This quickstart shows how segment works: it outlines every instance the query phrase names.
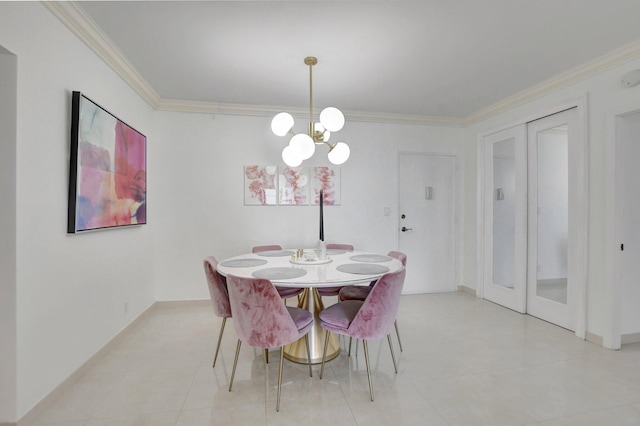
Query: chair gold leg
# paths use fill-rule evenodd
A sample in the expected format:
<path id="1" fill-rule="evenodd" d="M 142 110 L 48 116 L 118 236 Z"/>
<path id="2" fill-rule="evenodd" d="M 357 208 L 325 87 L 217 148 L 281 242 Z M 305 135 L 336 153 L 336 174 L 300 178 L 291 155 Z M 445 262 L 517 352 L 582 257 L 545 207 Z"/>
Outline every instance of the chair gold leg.
<path id="1" fill-rule="evenodd" d="M 284 355 L 284 347 L 280 347 L 280 357 L 279 368 L 278 379 L 277 398 L 276 411 L 279 412 L 280 402 L 281 390 L 282 378 L 282 374 Z"/>
<path id="2" fill-rule="evenodd" d="M 388 341 L 391 353 L 393 363 L 395 372 L 396 374 L 398 373 L 396 360 L 395 357 L 394 351 L 391 339 L 391 335 L 390 332 L 387 336 Z"/>
<path id="3" fill-rule="evenodd" d="M 224 316 L 222 323 L 220 331 L 216 349 L 212 366 L 212 368 L 215 368 L 215 366 L 220 347 L 223 334 L 227 318 L 225 317 Z"/>
<path id="4" fill-rule="evenodd" d="M 368 379 L 370 392 L 371 401 L 374 401 L 374 396 L 371 378 L 368 350 L 368 345 L 366 340 L 362 340 L 364 349 L 365 359 L 366 366 Z"/>
<path id="5" fill-rule="evenodd" d="M 328 330 L 325 330 L 325 341 L 323 353 L 321 368 L 320 373 L 320 378 L 321 380 L 323 376 L 323 372 L 326 358 L 326 353 L 328 345 L 329 339 L 329 334 L 330 334 Z"/>
<path id="6" fill-rule="evenodd" d="M 401 341 L 400 335 L 399 333 L 399 329 L 397 324 L 397 320 L 395 320 L 394 323 L 396 333 L 399 345 L 400 351 L 403 352 L 403 347 Z"/>
<path id="7" fill-rule="evenodd" d="M 231 378 L 230 380 L 229 391 L 231 391 L 235 374 L 238 359 L 241 346 L 241 341 L 242 340 L 238 339 L 236 352 L 233 366 Z"/>
<path id="8" fill-rule="evenodd" d="M 265 356 L 266 364 L 270 363 L 269 362 L 269 349 L 265 349 Z"/>
<path id="9" fill-rule="evenodd" d="M 310 351 L 309 336 L 308 334 L 309 333 L 305 334 L 305 341 L 307 353 L 307 356 L 309 368 L 310 377 L 312 377 L 312 373 L 311 356 Z"/>

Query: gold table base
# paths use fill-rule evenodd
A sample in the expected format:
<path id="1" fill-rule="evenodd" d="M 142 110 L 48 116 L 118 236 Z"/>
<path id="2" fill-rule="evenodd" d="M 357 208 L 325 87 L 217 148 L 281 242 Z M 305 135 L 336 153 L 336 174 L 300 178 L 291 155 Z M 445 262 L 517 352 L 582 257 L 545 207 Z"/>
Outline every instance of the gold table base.
<path id="1" fill-rule="evenodd" d="M 309 344 L 312 364 L 320 364 L 322 360 L 325 338 L 327 331 L 320 326 L 319 314 L 324 308 L 321 298 L 316 288 L 306 288 L 301 295 L 298 307 L 310 311 L 314 316 L 314 324 L 309 332 Z M 296 363 L 308 363 L 308 359 L 304 337 L 292 343 L 284 346 L 284 357 Z M 326 357 L 326 361 L 332 360 L 339 355 L 340 347 L 338 336 L 334 333 L 330 334 Z"/>

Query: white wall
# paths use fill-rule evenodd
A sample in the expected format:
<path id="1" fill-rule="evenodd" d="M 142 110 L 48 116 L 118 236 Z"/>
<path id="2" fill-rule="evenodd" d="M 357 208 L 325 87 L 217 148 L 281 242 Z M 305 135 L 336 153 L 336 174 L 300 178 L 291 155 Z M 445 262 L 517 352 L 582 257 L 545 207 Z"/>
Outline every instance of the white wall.
<path id="1" fill-rule="evenodd" d="M 23 415 L 86 361 L 155 300 L 153 284 L 153 222 L 147 226 L 77 235 L 66 235 L 70 126 L 71 92 L 79 89 L 117 116 L 147 135 L 150 141 L 149 152 L 153 154 L 153 111 L 109 68 L 100 60 L 39 2 L 0 2 L 0 45 L 16 55 L 18 67 L 17 106 L 17 215 L 16 242 L 17 272 L 16 285 L 17 301 L 17 397 L 15 414 L 0 412 L 0 421 L 13 421 Z M 124 314 L 123 302 L 128 300 L 129 312 Z M 158 173 L 159 169 L 150 168 L 150 174 Z M 3 154 L 12 149 L 3 145 Z"/>
<path id="2" fill-rule="evenodd" d="M 202 265 L 203 258 L 212 254 L 220 259 L 250 251 L 252 246 L 273 243 L 288 247 L 313 247 L 318 237 L 318 208 L 311 206 L 244 206 L 243 166 L 249 164 L 283 166 L 281 151 L 288 141 L 273 135 L 270 129 L 270 117 L 247 117 L 157 112 L 155 126 L 156 144 L 149 168 L 158 171 L 150 185 L 149 204 L 150 208 L 149 219 L 158 225 L 158 232 L 154 233 L 156 252 L 156 287 L 158 300 L 197 299 L 208 297 Z M 354 244 L 356 248 L 384 252 L 397 248 L 397 177 L 398 151 L 460 153 L 463 129 L 351 122 L 348 117 L 344 129 L 332 136 L 348 142 L 351 148 L 351 158 L 341 168 L 342 202 L 340 206 L 327 206 L 324 210 L 325 241 L 342 242 Z M 304 165 L 330 165 L 326 157 L 326 147 L 318 147 L 315 156 Z M 384 217 L 384 207 L 391 207 L 391 216 Z"/>
<path id="3" fill-rule="evenodd" d="M 612 111 L 626 105 L 637 104 L 640 97 L 640 85 L 633 88 L 623 88 L 619 83 L 620 77 L 628 71 L 640 68 L 640 59 L 635 59 L 624 64 L 608 70 L 503 113 L 474 124 L 466 128 L 465 174 L 464 197 L 466 201 L 464 251 L 465 249 L 464 282 L 474 289 L 476 281 L 475 270 L 476 224 L 477 206 L 471 200 L 476 200 L 476 147 L 477 135 L 508 125 L 517 123 L 526 118 L 530 118 L 539 113 L 549 113 L 551 108 L 588 94 L 589 200 L 589 226 L 587 304 L 587 331 L 596 335 L 602 336 L 610 319 L 605 317 L 606 309 L 603 305 L 604 295 L 611 292 L 610 283 L 605 282 L 604 260 L 605 248 L 605 146 L 614 142 L 608 139 L 607 119 Z"/>

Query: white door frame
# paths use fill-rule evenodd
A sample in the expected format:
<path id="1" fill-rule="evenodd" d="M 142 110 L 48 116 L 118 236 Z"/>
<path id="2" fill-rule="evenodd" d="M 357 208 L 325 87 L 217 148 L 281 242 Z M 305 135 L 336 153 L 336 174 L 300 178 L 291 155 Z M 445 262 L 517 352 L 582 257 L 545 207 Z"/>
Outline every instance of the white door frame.
<path id="1" fill-rule="evenodd" d="M 618 274 L 620 263 L 619 250 L 618 245 L 622 239 L 619 229 L 620 224 L 618 206 L 619 201 L 616 193 L 617 183 L 617 146 L 618 142 L 616 128 L 616 118 L 631 114 L 640 113 L 640 104 L 635 104 L 617 108 L 608 112 L 606 116 L 607 140 L 605 147 L 605 263 L 605 280 L 603 292 L 604 304 L 604 326 L 602 338 L 602 344 L 605 348 L 614 349 L 620 349 L 622 344 L 620 308 L 622 295 Z"/>
<path id="2" fill-rule="evenodd" d="M 575 163 L 575 190 L 581 200 L 580 206 L 576 206 L 577 216 L 572 219 L 575 227 L 580 231 L 576 233 L 576 241 L 571 242 L 577 246 L 574 259 L 576 270 L 581 271 L 576 288 L 576 310 L 575 335 L 583 340 L 586 336 L 586 291 L 588 284 L 588 250 L 589 236 L 588 231 L 589 217 L 588 148 L 589 144 L 588 135 L 588 98 L 586 94 L 578 98 L 575 98 L 516 120 L 492 130 L 478 133 L 476 140 L 477 154 L 476 158 L 477 172 L 476 213 L 476 296 L 484 299 L 484 239 L 485 219 L 483 213 L 485 209 L 484 202 L 484 158 L 485 154 L 483 141 L 485 137 L 497 132 L 520 125 L 572 108 L 577 107 L 581 145 L 577 151 L 576 157 L 569 159 Z"/>

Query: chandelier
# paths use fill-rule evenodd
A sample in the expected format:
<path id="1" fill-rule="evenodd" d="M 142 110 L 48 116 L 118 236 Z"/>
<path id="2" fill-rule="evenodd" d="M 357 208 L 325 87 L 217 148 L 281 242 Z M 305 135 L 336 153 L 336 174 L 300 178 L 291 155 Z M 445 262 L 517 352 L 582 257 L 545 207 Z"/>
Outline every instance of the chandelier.
<path id="1" fill-rule="evenodd" d="M 322 110 L 319 116 L 319 122 L 314 122 L 313 111 L 312 70 L 313 66 L 317 64 L 317 57 L 306 57 L 303 62 L 309 66 L 309 120 L 307 133 L 293 133 L 294 120 L 292 115 L 286 112 L 279 113 L 272 119 L 271 126 L 273 133 L 279 136 L 292 135 L 288 145 L 282 150 L 282 158 L 289 167 L 296 167 L 301 165 L 303 161 L 312 157 L 317 145 L 325 144 L 329 147 L 328 158 L 332 164 L 340 165 L 346 162 L 350 154 L 350 147 L 345 142 L 329 143 L 331 132 L 338 132 L 343 126 L 345 121 L 343 113 L 335 107 L 328 107 Z"/>

